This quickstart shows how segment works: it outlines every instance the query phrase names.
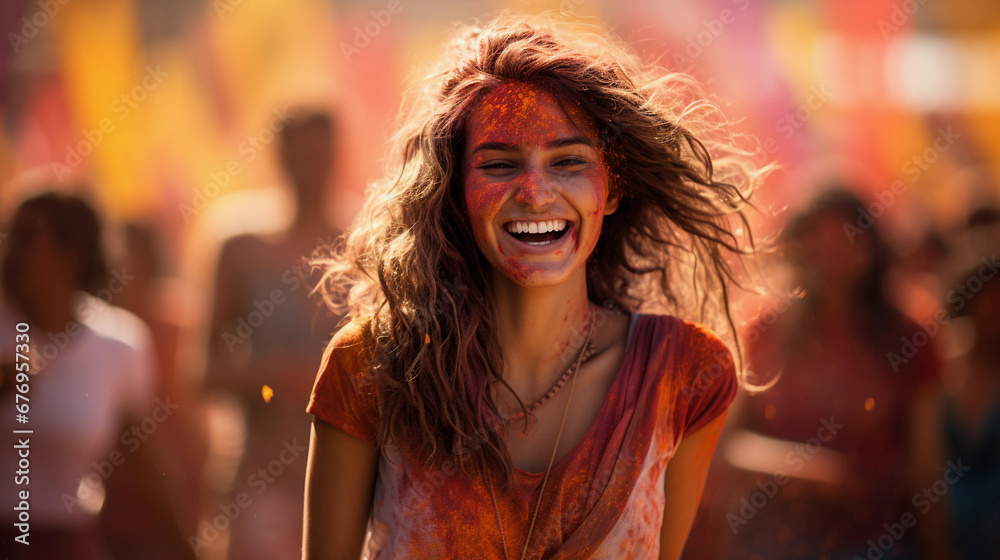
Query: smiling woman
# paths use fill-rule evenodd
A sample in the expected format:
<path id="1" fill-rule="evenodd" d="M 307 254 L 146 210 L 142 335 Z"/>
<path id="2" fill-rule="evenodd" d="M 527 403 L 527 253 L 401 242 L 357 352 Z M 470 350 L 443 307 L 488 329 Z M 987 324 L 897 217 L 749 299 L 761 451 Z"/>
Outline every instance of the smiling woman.
<path id="1" fill-rule="evenodd" d="M 617 198 L 608 199 L 608 172 L 593 123 L 579 110 L 566 111 L 554 96 L 538 86 L 517 82 L 503 84 L 486 94 L 469 117 L 466 127 L 466 149 L 462 159 L 461 175 L 470 225 L 480 251 L 492 266 L 494 285 L 509 275 L 514 282 L 536 287 L 564 282 L 570 272 L 585 274 L 583 266 L 595 246 L 601 230 L 602 217 L 617 209 Z"/>
<path id="2" fill-rule="evenodd" d="M 481 558 L 679 558 L 738 377 L 729 350 L 714 334 L 694 323 L 728 318 L 728 284 L 734 280 L 731 265 L 753 249 L 729 230 L 733 218 L 748 231 L 742 209 L 761 176 L 733 145 L 726 122 L 686 78 L 643 66 L 609 37 L 559 24 L 502 16 L 483 27 L 464 28 L 412 104 L 394 142 L 397 166 L 373 191 L 350 233 L 324 259 L 327 302 L 352 318 L 333 338 L 317 376 L 309 411 L 315 415 L 306 494 L 305 558 L 414 557 Z"/>

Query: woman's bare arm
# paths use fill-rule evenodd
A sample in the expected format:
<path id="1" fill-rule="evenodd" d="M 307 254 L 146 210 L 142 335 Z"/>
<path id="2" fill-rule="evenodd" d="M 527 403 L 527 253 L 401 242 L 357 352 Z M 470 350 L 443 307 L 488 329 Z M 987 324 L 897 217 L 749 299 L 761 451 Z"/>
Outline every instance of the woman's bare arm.
<path id="1" fill-rule="evenodd" d="M 377 472 L 378 452 L 375 446 L 346 433 L 319 419 L 313 419 L 306 478 L 303 545 L 303 560 L 359 560 L 372 501 Z"/>
<path id="2" fill-rule="evenodd" d="M 661 531 L 660 560 L 676 560 L 680 558 L 696 514 L 713 454 L 725 424 L 726 412 L 682 440 L 677 450 L 668 463 L 665 475 L 665 501 L 663 523 Z"/>

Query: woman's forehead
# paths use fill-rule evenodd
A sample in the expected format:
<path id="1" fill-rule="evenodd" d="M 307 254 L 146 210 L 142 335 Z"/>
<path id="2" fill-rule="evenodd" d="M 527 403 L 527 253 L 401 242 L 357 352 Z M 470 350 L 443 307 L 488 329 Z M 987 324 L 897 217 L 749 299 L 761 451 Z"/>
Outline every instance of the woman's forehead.
<path id="1" fill-rule="evenodd" d="M 596 130 L 585 113 L 573 104 L 565 102 L 545 89 L 536 85 L 520 82 L 504 82 L 484 96 L 473 110 L 468 121 L 467 132 L 470 140 L 502 142 L 511 144 L 536 143 L 542 144 L 558 138 L 583 135 L 592 139 L 596 139 Z"/>

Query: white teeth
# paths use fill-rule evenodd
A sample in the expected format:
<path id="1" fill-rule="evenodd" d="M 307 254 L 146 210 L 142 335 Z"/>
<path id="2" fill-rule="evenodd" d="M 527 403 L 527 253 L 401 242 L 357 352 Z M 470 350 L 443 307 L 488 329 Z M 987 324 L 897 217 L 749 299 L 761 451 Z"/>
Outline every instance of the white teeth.
<path id="1" fill-rule="evenodd" d="M 556 232 L 564 230 L 567 225 L 567 220 L 556 219 L 555 220 L 541 221 L 537 222 L 521 221 L 510 222 L 506 225 L 506 229 L 512 233 L 541 233 Z"/>

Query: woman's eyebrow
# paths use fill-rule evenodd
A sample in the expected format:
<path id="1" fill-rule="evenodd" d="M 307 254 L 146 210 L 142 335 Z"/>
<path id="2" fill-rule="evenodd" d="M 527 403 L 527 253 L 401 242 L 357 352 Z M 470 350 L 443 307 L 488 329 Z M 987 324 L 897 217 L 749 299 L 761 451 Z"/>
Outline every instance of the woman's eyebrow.
<path id="1" fill-rule="evenodd" d="M 551 141 L 546 144 L 546 149 L 553 149 L 565 147 L 573 145 L 584 145 L 593 148 L 594 146 L 593 142 L 582 136 L 573 136 L 569 137 L 559 138 Z M 502 142 L 483 142 L 474 147 L 471 153 L 475 153 L 482 150 L 513 151 L 519 151 L 519 148 L 513 144 Z"/>
<path id="2" fill-rule="evenodd" d="M 572 137 L 565 137 L 554 140 L 548 143 L 546 147 L 549 149 L 553 149 L 582 144 L 588 147 L 594 148 L 593 142 L 585 137 L 581 136 L 574 136 Z"/>
<path id="3" fill-rule="evenodd" d="M 472 151 L 473 154 L 479 151 L 484 150 L 511 151 L 518 151 L 518 148 L 512 144 L 501 142 L 484 142 L 477 145 Z"/>

